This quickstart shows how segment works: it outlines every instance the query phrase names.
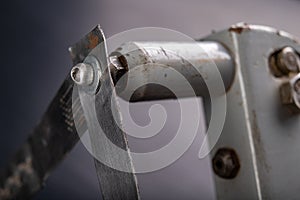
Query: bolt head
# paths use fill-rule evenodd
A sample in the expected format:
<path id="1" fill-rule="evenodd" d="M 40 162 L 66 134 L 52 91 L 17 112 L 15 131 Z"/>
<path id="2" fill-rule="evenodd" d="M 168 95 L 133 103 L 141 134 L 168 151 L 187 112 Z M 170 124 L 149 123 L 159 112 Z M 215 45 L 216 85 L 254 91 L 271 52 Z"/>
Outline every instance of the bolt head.
<path id="1" fill-rule="evenodd" d="M 299 56 L 292 47 L 284 47 L 279 53 L 277 57 L 277 62 L 278 66 L 280 69 L 284 74 L 288 74 L 290 72 L 299 72 L 300 66 L 300 61 Z"/>
<path id="2" fill-rule="evenodd" d="M 78 64 L 72 68 L 71 73 L 71 77 L 74 82 L 78 85 L 83 86 L 87 86 L 92 84 L 94 79 L 94 72 L 92 66 L 88 65 L 90 64 L 82 63 L 80 63 Z"/>
<path id="3" fill-rule="evenodd" d="M 236 153 L 233 149 L 229 148 L 220 148 L 216 153 L 212 161 L 213 167 L 214 172 L 219 176 L 222 178 L 227 179 L 232 179 L 236 177 L 240 168 L 240 165 L 238 157 Z"/>

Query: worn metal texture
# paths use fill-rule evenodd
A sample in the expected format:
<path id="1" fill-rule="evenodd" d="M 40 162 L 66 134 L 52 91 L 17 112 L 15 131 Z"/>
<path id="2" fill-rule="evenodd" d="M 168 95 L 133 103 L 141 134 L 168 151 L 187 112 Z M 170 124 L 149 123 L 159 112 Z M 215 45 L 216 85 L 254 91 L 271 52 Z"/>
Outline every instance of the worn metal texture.
<path id="1" fill-rule="evenodd" d="M 243 24 L 243 23 L 231 27 L 230 29 L 210 36 L 207 39 L 221 42 L 227 46 L 234 56 L 237 68 L 234 81 L 230 89 L 227 94 L 227 99 L 228 105 L 226 122 L 221 136 L 211 155 L 214 155 L 219 148 L 226 147 L 233 148 L 239 157 L 241 168 L 236 178 L 228 180 L 215 176 L 217 195 L 218 199 L 299 199 L 300 182 L 297 174 L 300 167 L 300 157 L 297 156 L 300 149 L 300 116 L 291 114 L 281 103 L 279 93 L 279 88 L 282 83 L 286 81 L 286 78 L 276 78 L 272 73 L 269 67 L 269 56 L 276 51 L 286 46 L 291 46 L 299 52 L 299 45 L 295 38 L 285 32 L 276 30 L 268 27 Z"/>
<path id="2" fill-rule="evenodd" d="M 300 115 L 290 113 L 281 103 L 279 93 L 280 86 L 290 78 L 288 77 L 276 77 L 271 71 L 269 64 L 269 56 L 280 49 L 289 46 L 300 52 L 300 47 L 297 41 L 287 33 L 266 27 L 243 24 L 238 24 L 224 31 L 209 36 L 204 40 L 217 42 L 224 44 L 228 49 L 230 53 L 222 47 L 222 56 L 219 64 L 227 90 L 227 116 L 222 134 L 217 144 L 211 154 L 214 155 L 219 149 L 226 148 L 233 149 L 239 162 L 239 169 L 236 175 L 230 179 L 225 179 L 215 176 L 218 199 L 297 199 L 300 188 L 300 182 L 297 174 L 300 167 L 300 157 L 296 157 L 300 149 Z M 42 187 L 50 172 L 74 146 L 79 139 L 74 124 L 74 117 L 78 123 L 79 132 L 83 133 L 88 127 L 91 131 L 97 132 L 93 124 L 87 125 L 88 114 L 84 116 L 80 113 L 90 113 L 91 106 L 83 101 L 83 112 L 78 98 L 73 100 L 73 110 L 80 110 L 78 115 L 72 113 L 72 98 L 73 82 L 69 76 L 50 105 L 40 123 L 34 130 L 27 142 L 19 151 L 0 178 L 0 199 L 28 199 Z M 129 154 L 129 150 L 125 134 L 114 122 L 111 107 L 115 97 L 110 73 L 107 69 L 105 46 L 92 51 L 98 44 L 104 41 L 103 34 L 97 26 L 90 34 L 70 49 L 74 64 L 81 62 L 89 55 L 98 58 L 103 73 L 102 82 L 96 97 L 97 118 L 107 137 L 115 144 L 128 152 L 127 156 L 118 161 L 131 172 L 123 172 L 110 168 L 95 159 L 95 164 L 99 181 L 104 199 L 139 199 L 137 183 Z M 159 56 L 153 52 L 137 52 L 142 56 L 140 60 L 131 59 L 132 54 L 125 55 L 128 67 L 136 65 L 161 61 L 167 65 L 171 62 L 172 66 L 186 66 L 184 61 L 176 59 L 162 49 Z M 94 135 L 90 136 L 94 152 L 103 152 L 112 160 L 118 160 L 118 155 L 110 154 L 110 150 L 100 137 Z M 133 100 L 142 100 L 170 98 L 170 93 L 162 93 L 146 87 Z M 161 75 L 169 81 L 173 79 L 166 73 L 155 74 L 152 70 L 138 71 L 146 76 L 137 80 L 154 79 Z M 204 83 L 195 81 L 194 87 L 198 85 L 199 95 L 203 94 Z M 193 72 L 187 70 L 185 75 L 189 77 Z M 133 80 L 138 77 L 129 77 L 128 81 Z M 143 44 L 132 44 L 139 47 Z M 189 95 L 183 93 L 182 98 Z M 222 68 L 224 62 L 226 67 Z"/>
<path id="3" fill-rule="evenodd" d="M 95 46 L 96 48 L 99 44 L 104 45 L 103 40 L 104 42 L 103 34 L 102 30 L 98 24 L 94 29 L 78 42 L 76 44 L 69 48 L 69 51 L 74 65 L 75 64 L 82 62 L 86 59 L 86 57 L 92 53 L 92 51 L 93 49 L 95 53 Z"/>
<path id="4" fill-rule="evenodd" d="M 101 189 L 103 199 L 119 199 L 130 200 L 139 199 L 139 195 L 136 177 L 135 178 L 134 170 L 130 156 L 126 135 L 119 127 L 115 120 L 121 121 L 121 118 L 116 119 L 117 116 L 114 117 L 112 111 L 112 107 L 116 107 L 117 103 L 113 91 L 113 84 L 110 76 L 107 73 L 103 75 L 101 87 L 98 94 L 94 97 L 81 91 L 79 91 L 80 98 L 87 123 L 89 135 L 94 155 L 101 157 L 101 154 L 104 158 L 100 160 L 95 159 L 96 170 Z M 113 163 L 125 170 L 124 171 L 120 171 L 111 167 L 106 165 L 108 163 L 102 163 L 105 159 L 109 163 Z M 123 149 L 127 153 L 122 154 L 118 154 L 111 146 L 111 142 L 119 148 Z M 104 135 L 100 134 L 102 128 Z"/>
<path id="5" fill-rule="evenodd" d="M 205 81 L 209 79 L 217 79 L 218 76 L 208 78 L 208 71 L 213 68 L 218 68 L 226 89 L 229 89 L 234 76 L 234 63 L 229 52 L 219 43 L 215 42 L 193 42 L 129 42 L 124 44 L 112 54 L 121 54 L 124 58 L 128 72 L 125 76 L 122 81 L 126 87 L 121 83 L 117 85 L 125 90 L 118 90 L 118 95 L 127 100 L 134 101 L 161 99 L 175 98 L 175 93 L 177 98 L 195 96 L 207 96 L 208 92 Z M 184 77 L 187 82 L 193 87 L 193 93 L 186 89 L 186 83 L 178 80 L 177 73 Z M 167 89 L 170 85 L 174 86 L 174 92 Z M 126 99 L 127 94 L 133 94 L 130 99 Z M 159 84 L 151 84 L 152 82 Z"/>
<path id="6" fill-rule="evenodd" d="M 96 93 L 92 94 L 89 87 L 93 87 L 94 84 L 86 86 L 79 86 L 75 88 L 73 99 L 80 102 L 84 116 L 86 122 L 93 153 L 96 157 L 94 160 L 97 175 L 100 186 L 103 199 L 107 200 L 116 199 L 132 200 L 139 199 L 139 195 L 137 183 L 129 151 L 126 135 L 118 126 L 115 120 L 121 121 L 118 114 L 119 110 L 117 104 L 116 96 L 114 92 L 114 87 L 108 67 L 106 48 L 105 37 L 100 29 L 99 33 L 102 37 L 98 39 L 99 44 L 92 50 L 84 61 L 87 64 L 94 65 L 92 57 L 97 60 L 96 62 L 100 63 L 100 72 L 95 76 L 99 76 L 98 78 L 94 78 L 94 82 L 99 80 L 99 87 Z M 98 159 L 97 155 L 102 155 L 107 159 L 109 163 L 117 163 L 117 165 L 122 167 L 126 171 L 121 171 L 110 166 Z M 111 149 L 110 142 L 124 150 L 124 154 L 120 155 Z M 85 38 L 82 42 L 83 45 L 75 45 L 76 52 L 82 52 L 79 48 L 85 48 Z M 114 117 L 112 110 L 113 108 L 117 113 Z M 80 120 L 75 120 L 80 128 Z M 104 131 L 104 135 L 100 135 L 101 129 Z"/>

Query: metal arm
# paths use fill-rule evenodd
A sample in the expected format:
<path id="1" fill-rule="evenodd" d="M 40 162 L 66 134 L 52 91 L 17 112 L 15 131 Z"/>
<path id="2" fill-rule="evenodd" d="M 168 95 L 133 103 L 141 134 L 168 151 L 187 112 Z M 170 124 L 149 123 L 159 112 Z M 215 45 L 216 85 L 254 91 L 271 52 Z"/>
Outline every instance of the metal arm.
<path id="1" fill-rule="evenodd" d="M 105 126 L 108 137 L 125 151 L 129 152 L 125 133 L 118 129 L 115 123 L 110 123 L 113 118 L 110 108 L 111 97 L 115 100 L 113 89 L 116 88 L 116 94 L 129 101 L 136 101 L 175 98 L 171 91 L 154 84 L 147 84 L 153 80 L 166 84 L 176 84 L 177 97 L 189 97 L 192 93 L 187 92 L 182 83 L 177 81 L 173 75 L 174 70 L 183 75 L 193 87 L 196 95 L 207 97 L 207 90 L 204 80 L 208 78 L 214 81 L 214 77 L 205 77 L 206 73 L 212 65 L 216 65 L 219 71 L 226 89 L 226 96 L 228 104 L 227 116 L 222 135 L 211 154 L 218 199 L 232 199 L 239 198 L 260 199 L 293 198 L 298 196 L 299 186 L 298 170 L 300 166 L 300 159 L 296 156 L 300 150 L 300 118 L 298 114 L 300 109 L 299 68 L 299 57 L 300 47 L 297 41 L 287 33 L 266 27 L 240 24 L 210 36 L 196 43 L 154 42 L 149 43 L 135 42 L 123 44 L 121 50 L 117 50 L 108 57 L 106 54 L 105 39 L 101 30 L 98 26 L 70 50 L 75 66 L 70 74 L 74 82 L 87 92 L 95 94 L 102 109 L 97 111 L 97 116 Z M 24 146 L 19 151 L 0 179 L 0 199 L 28 199 L 41 188 L 50 171 L 56 167 L 67 152 L 71 150 L 78 140 L 77 133 L 74 126 L 74 121 L 80 121 L 80 133 L 89 128 L 95 129 L 95 125 L 87 123 L 89 116 L 81 115 L 90 108 L 80 105 L 80 99 L 73 103 L 80 114 L 72 113 L 71 99 L 73 87 L 72 79 L 67 78 L 45 114 L 41 122 L 33 132 Z M 132 171 L 126 173 L 114 170 L 96 161 L 95 164 L 104 199 L 139 199 L 137 184 L 129 153 L 119 161 Z M 98 136 L 92 144 L 95 151 L 103 151 L 110 156 L 110 150 Z M 288 170 L 292 175 L 286 175 L 283 169 Z M 94 48 L 102 43 L 100 50 Z M 290 185 L 283 189 L 281 185 Z M 191 66 L 196 63 L 196 70 Z M 106 90 L 99 90 L 103 85 Z"/>

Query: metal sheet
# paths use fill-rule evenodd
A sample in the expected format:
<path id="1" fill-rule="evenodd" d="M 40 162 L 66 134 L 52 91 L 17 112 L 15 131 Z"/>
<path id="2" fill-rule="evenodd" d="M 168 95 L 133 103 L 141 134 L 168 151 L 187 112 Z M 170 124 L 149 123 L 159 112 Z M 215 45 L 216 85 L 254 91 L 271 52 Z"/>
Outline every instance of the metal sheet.
<path id="1" fill-rule="evenodd" d="M 110 163 L 115 163 L 123 169 L 127 171 L 120 171 L 109 166 L 101 160 L 99 161 L 95 159 L 96 170 L 100 184 L 103 199 L 126 199 L 130 200 L 139 199 L 139 196 L 137 182 L 129 153 L 128 145 L 125 133 L 120 129 L 115 121 L 120 119 L 114 118 L 111 107 L 116 106 L 115 97 L 113 93 L 113 86 L 110 77 L 106 73 L 106 78 L 103 79 L 100 90 L 96 97 L 79 92 L 80 97 L 86 120 L 87 121 L 89 134 L 93 152 L 94 155 L 100 155 L 104 156 L 106 161 Z M 127 152 L 126 154 L 118 154 L 111 148 L 110 142 Z M 99 134 L 101 128 L 105 135 Z"/>
<path id="2" fill-rule="evenodd" d="M 126 172 L 115 169 L 95 157 L 94 161 L 103 199 L 126 199 L 130 200 L 139 199 L 139 196 L 137 182 L 129 153 L 129 150 L 125 133 L 120 129 L 115 121 L 116 120 L 120 121 L 119 115 L 113 117 L 112 108 L 119 112 L 114 93 L 114 89 L 109 71 L 108 69 L 105 38 L 103 33 L 99 26 L 97 29 L 97 34 L 95 37 L 93 32 L 89 34 L 78 43 L 71 49 L 75 63 L 78 58 L 82 57 L 81 52 L 85 53 L 87 47 L 91 46 L 93 49 L 83 61 L 92 65 L 95 63 L 89 58 L 94 57 L 100 64 L 100 68 L 99 79 L 94 79 L 95 82 L 101 79 L 100 88 L 96 95 L 90 92 L 93 91 L 97 91 L 93 88 L 90 91 L 89 87 L 95 87 L 94 84 L 82 87 L 81 86 L 75 87 L 74 95 L 72 100 L 80 102 L 84 116 L 86 122 L 93 153 L 95 155 L 103 155 L 108 161 L 110 163 L 114 162 L 126 169 Z M 110 142 L 123 149 L 127 153 L 120 155 L 116 154 L 110 147 Z M 77 119 L 74 115 L 76 125 L 81 129 L 80 126 L 81 119 Z M 99 134 L 102 129 L 104 131 L 104 135 Z M 97 41 L 95 44 L 88 41 L 92 39 L 92 41 Z"/>
<path id="3" fill-rule="evenodd" d="M 230 50 L 234 55 L 237 68 L 234 82 L 227 95 L 228 109 L 224 130 L 218 143 L 215 147 L 212 156 L 220 147 L 229 147 L 235 149 L 239 157 L 241 167 L 237 177 L 229 180 L 220 178 L 216 176 L 216 187 L 218 199 L 298 199 L 300 187 L 300 182 L 297 174 L 300 167 L 300 157 L 297 156 L 300 149 L 300 137 L 299 133 L 300 127 L 300 115 L 289 115 L 281 104 L 279 94 L 279 87 L 283 80 L 274 77 L 269 68 L 268 63 L 268 59 L 271 53 L 285 46 L 289 46 L 293 47 L 299 51 L 299 46 L 295 39 L 287 33 L 266 27 L 243 24 L 239 24 L 224 31 L 208 37 L 208 40 L 222 41 Z"/>

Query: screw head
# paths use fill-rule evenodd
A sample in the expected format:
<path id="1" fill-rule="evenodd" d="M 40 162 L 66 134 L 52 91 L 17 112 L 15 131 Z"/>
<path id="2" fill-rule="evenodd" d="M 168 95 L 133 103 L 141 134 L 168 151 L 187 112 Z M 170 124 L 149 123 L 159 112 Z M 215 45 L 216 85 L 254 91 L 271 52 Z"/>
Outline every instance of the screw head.
<path id="1" fill-rule="evenodd" d="M 227 179 L 232 179 L 236 177 L 240 168 L 240 165 L 238 157 L 236 153 L 233 149 L 229 148 L 220 148 L 216 153 L 212 161 L 213 167 L 214 172 L 219 176 L 222 178 Z"/>
<path id="2" fill-rule="evenodd" d="M 71 77 L 74 82 L 78 85 L 83 86 L 91 85 L 93 82 L 94 78 L 94 74 L 93 67 L 88 64 L 84 63 L 80 63 L 78 64 L 72 68 L 71 73 Z"/>

